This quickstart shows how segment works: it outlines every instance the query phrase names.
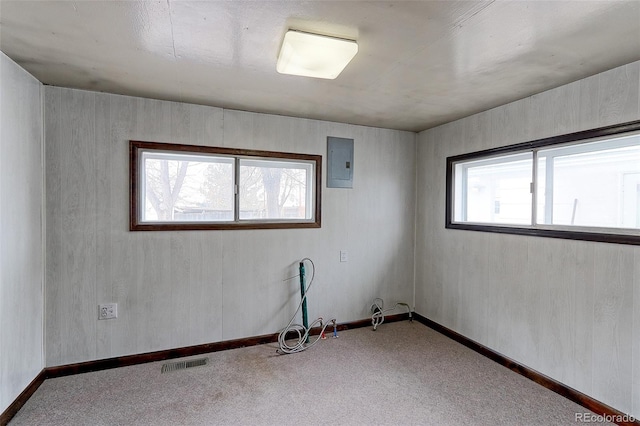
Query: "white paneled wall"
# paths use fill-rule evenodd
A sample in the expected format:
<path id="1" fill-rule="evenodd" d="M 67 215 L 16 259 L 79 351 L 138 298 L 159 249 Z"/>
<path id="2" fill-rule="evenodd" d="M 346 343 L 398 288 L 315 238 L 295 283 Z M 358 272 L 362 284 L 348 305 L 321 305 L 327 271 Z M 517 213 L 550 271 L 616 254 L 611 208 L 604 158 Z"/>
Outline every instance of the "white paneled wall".
<path id="1" fill-rule="evenodd" d="M 43 347 L 43 229 L 42 224 L 43 206 L 41 84 L 0 51 L 0 413 L 4 411 L 40 372 L 44 366 Z"/>
<path id="2" fill-rule="evenodd" d="M 46 366 L 50 366 L 226 340 L 276 332 L 287 323 L 299 301 L 299 281 L 286 279 L 297 274 L 297 262 L 305 256 L 313 259 L 317 267 L 316 281 L 309 295 L 309 317 L 335 317 L 341 322 L 367 318 L 373 297 L 412 303 L 414 266 L 415 152 L 416 135 L 412 133 L 285 117 L 51 87 L 45 87 L 45 123 L 47 190 L 46 338 Z M 327 164 L 323 164 L 322 229 L 149 232 L 128 232 L 128 143 L 129 139 L 320 154 L 326 158 L 326 136 L 346 137 L 355 139 L 354 189 L 327 189 L 323 183 Z M 98 303 L 118 302 L 118 320 L 97 321 Z M 349 262 L 339 263 L 339 250 L 349 250 Z"/>
<path id="3" fill-rule="evenodd" d="M 445 163 L 448 156 L 640 119 L 640 61 L 586 79 L 420 133 L 418 139 L 416 246 L 416 311 L 468 337 L 622 411 L 640 418 L 640 247 L 445 229 Z"/>

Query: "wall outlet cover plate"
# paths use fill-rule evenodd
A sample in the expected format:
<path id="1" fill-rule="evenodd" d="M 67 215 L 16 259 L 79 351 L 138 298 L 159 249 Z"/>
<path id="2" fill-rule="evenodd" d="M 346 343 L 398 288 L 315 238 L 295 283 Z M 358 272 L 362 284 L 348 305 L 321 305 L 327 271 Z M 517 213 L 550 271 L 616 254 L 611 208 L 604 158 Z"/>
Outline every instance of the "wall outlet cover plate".
<path id="1" fill-rule="evenodd" d="M 117 303 L 109 303 L 107 304 L 99 304 L 99 314 L 98 319 L 100 320 L 117 318 Z"/>

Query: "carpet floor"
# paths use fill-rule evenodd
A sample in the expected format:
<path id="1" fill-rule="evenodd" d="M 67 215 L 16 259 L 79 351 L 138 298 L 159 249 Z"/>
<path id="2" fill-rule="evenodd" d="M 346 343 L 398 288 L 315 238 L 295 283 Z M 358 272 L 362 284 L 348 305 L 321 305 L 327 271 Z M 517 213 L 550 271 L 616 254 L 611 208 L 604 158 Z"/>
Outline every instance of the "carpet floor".
<path id="1" fill-rule="evenodd" d="M 507 369 L 417 322 L 402 321 L 379 326 L 375 333 L 371 327 L 342 331 L 337 339 L 328 338 L 307 351 L 290 355 L 276 355 L 277 344 L 268 344 L 180 359 L 210 358 L 207 365 L 161 374 L 161 366 L 176 359 L 46 380 L 10 422 L 11 426 L 30 425 L 381 425 L 575 425 L 576 413 L 587 413 L 586 409 Z"/>

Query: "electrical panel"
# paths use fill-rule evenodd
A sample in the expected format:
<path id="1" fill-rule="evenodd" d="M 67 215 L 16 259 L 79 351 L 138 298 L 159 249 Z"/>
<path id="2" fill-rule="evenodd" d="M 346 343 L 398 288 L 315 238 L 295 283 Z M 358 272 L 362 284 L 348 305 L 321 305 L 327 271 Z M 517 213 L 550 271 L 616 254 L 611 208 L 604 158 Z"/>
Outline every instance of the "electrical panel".
<path id="1" fill-rule="evenodd" d="M 353 170 L 354 148 L 354 140 L 350 139 L 334 137 L 327 137 L 327 188 L 353 188 Z"/>

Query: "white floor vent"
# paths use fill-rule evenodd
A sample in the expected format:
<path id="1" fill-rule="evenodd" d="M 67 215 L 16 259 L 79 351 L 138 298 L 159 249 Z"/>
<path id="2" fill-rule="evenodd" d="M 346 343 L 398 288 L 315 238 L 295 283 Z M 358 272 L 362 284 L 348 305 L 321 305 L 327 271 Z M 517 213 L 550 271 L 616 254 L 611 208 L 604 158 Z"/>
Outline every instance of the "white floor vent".
<path id="1" fill-rule="evenodd" d="M 198 359 L 194 359 L 192 360 L 167 363 L 162 366 L 161 373 L 165 373 L 184 369 L 189 368 L 201 366 L 208 364 L 208 358 L 202 358 Z"/>

